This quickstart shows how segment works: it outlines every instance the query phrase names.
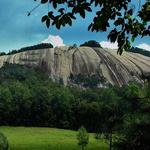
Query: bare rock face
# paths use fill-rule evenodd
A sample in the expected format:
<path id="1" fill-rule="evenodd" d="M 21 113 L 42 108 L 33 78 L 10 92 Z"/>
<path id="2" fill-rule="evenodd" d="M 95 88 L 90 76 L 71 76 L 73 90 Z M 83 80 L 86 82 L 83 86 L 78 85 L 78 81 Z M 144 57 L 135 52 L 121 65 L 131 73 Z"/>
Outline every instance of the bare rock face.
<path id="1" fill-rule="evenodd" d="M 146 57 L 142 55 L 124 52 L 120 57 L 115 50 L 108 50 L 100 48 L 81 47 L 77 48 L 78 47 L 73 47 L 63 46 L 65 47 L 60 47 L 38 50 L 27 51 L 11 55 L 0 56 L 0 67 L 2 67 L 5 62 L 19 64 L 32 66 L 39 67 L 44 71 L 48 73 L 53 80 L 57 80 L 62 79 L 65 85 L 70 83 L 70 75 L 86 75 L 90 76 L 93 75 L 97 75 L 100 77 L 104 77 L 109 84 L 120 86 L 127 83 L 132 80 L 136 80 L 141 81 L 141 76 L 146 75 L 144 76 L 150 75 L 150 57 Z"/>

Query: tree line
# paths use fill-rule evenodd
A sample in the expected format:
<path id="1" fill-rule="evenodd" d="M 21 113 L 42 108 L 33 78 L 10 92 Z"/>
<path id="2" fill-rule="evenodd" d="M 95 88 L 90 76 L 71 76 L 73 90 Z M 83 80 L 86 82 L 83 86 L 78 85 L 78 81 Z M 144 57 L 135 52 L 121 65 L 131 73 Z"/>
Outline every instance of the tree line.
<path id="1" fill-rule="evenodd" d="M 148 50 L 140 49 L 142 48 L 133 47 L 127 50 L 129 52 L 142 54 L 142 55 L 150 57 L 150 52 Z"/>
<path id="2" fill-rule="evenodd" d="M 33 50 L 35 50 L 47 48 L 53 48 L 53 45 L 49 43 L 41 43 L 36 45 L 24 47 L 18 50 L 14 50 L 7 52 L 9 53 L 1 52 L 0 51 L 0 56 L 9 55 L 15 54 L 21 52 Z"/>
<path id="3" fill-rule="evenodd" d="M 39 44 L 31 46 L 24 47 L 18 50 L 14 50 L 7 52 L 9 53 L 1 52 L 0 51 L 0 56 L 9 55 L 15 54 L 17 53 L 26 51 L 35 50 L 47 48 L 53 48 L 53 45 L 49 43 L 43 43 Z M 146 50 L 140 48 L 134 47 L 132 47 L 128 49 L 125 51 L 129 52 L 142 54 L 142 55 L 150 57 L 150 52 Z M 95 47 L 102 48 L 102 47 L 99 42 L 98 42 L 94 40 L 90 40 L 88 41 L 81 44 L 80 43 L 80 47 L 81 47 L 85 46 L 94 48 Z M 77 46 L 76 44 L 73 45 Z"/>

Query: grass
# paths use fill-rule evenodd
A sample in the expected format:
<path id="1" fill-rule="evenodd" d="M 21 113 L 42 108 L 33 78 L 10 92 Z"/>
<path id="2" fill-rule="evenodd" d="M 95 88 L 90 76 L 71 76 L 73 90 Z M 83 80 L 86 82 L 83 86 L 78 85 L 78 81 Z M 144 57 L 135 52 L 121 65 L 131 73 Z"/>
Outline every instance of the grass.
<path id="1" fill-rule="evenodd" d="M 58 129 L 52 128 L 39 128 L 33 127 L 35 128 L 29 127 L 0 127 L 0 132 L 4 133 L 8 140 L 10 148 L 10 150 L 78 150 L 82 149 L 78 146 L 76 136 L 77 132 L 69 130 Z M 98 141 L 95 139 L 93 134 L 90 134 L 89 143 L 87 147 L 86 146 L 86 150 L 108 150 L 108 145 L 103 141 Z"/>

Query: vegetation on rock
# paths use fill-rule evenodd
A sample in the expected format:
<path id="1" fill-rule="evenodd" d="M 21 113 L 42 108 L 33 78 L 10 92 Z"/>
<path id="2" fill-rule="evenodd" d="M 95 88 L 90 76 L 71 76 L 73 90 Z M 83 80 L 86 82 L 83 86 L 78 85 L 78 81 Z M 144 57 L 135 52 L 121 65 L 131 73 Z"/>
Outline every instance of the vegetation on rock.
<path id="1" fill-rule="evenodd" d="M 0 52 L 0 56 L 6 55 L 6 53 L 4 52 Z"/>
<path id="2" fill-rule="evenodd" d="M 80 45 L 81 46 L 96 47 L 102 48 L 101 47 L 101 46 L 98 42 L 94 40 L 89 40 L 91 41 L 88 41 Z"/>
<path id="3" fill-rule="evenodd" d="M 101 76 L 100 78 L 100 76 L 95 74 L 91 75 L 80 74 L 76 75 L 71 74 L 69 80 L 70 78 L 70 83 L 68 84 L 71 84 L 78 85 L 82 87 L 86 87 L 95 88 L 103 86 L 103 87 L 107 86 L 108 87 L 109 85 L 106 80 L 105 77 Z"/>
<path id="4" fill-rule="evenodd" d="M 53 45 L 49 43 L 42 43 L 40 44 L 34 45 L 32 46 L 24 47 L 18 50 L 14 50 L 7 52 L 9 53 L 1 52 L 0 51 L 0 56 L 6 55 L 10 55 L 15 54 L 21 52 L 33 50 L 43 49 L 48 48 L 53 48 Z"/>

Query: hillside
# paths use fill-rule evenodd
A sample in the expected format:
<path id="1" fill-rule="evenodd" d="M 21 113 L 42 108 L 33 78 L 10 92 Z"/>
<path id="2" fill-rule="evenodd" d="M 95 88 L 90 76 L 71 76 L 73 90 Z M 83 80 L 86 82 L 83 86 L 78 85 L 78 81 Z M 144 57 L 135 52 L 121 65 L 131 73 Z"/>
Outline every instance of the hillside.
<path id="1" fill-rule="evenodd" d="M 142 55 L 150 57 L 150 51 L 146 50 L 136 47 L 133 47 L 127 50 L 129 52 L 142 54 Z"/>
<path id="2" fill-rule="evenodd" d="M 84 80 L 86 82 L 92 76 L 96 82 L 97 82 L 98 86 L 111 84 L 120 86 L 127 83 L 132 80 L 141 81 L 141 76 L 148 76 L 150 73 L 150 58 L 139 54 L 126 52 L 123 53 L 122 56 L 117 55 L 116 51 L 112 50 L 107 50 L 100 48 L 81 47 L 77 48 L 78 47 L 73 47 L 63 46 L 65 47 L 47 48 L 48 49 L 32 50 L 18 53 L 11 55 L 5 55 L 0 57 L 0 67 L 2 67 L 5 62 L 25 65 L 42 68 L 42 71 L 47 72 L 50 77 L 54 80 L 61 80 L 65 84 L 76 84 L 76 82 L 83 84 Z"/>

